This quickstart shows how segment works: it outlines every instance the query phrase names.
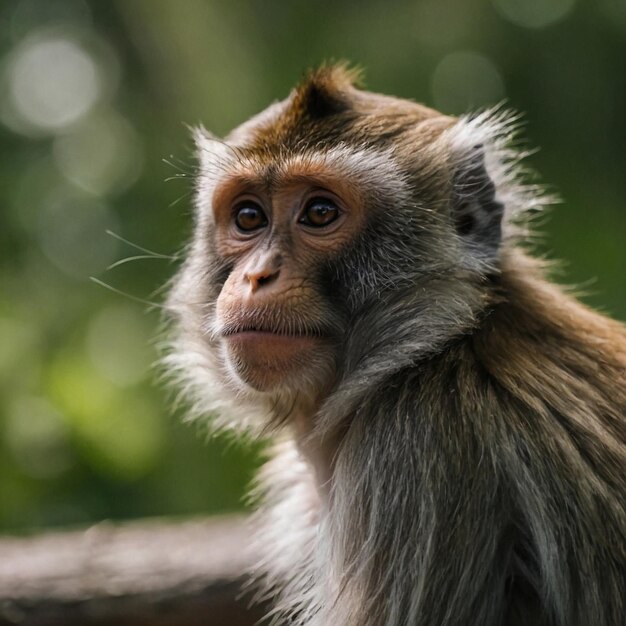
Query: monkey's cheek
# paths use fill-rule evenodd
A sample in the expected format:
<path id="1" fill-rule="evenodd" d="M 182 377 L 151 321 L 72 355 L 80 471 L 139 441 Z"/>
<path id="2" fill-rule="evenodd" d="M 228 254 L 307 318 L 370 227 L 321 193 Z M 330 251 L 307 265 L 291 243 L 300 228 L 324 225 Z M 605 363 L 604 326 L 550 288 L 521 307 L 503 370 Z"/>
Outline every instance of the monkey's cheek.
<path id="1" fill-rule="evenodd" d="M 242 332 L 225 338 L 226 350 L 230 364 L 240 379 L 248 385 L 259 391 L 271 391 L 284 387 L 296 387 L 313 383 L 314 373 L 323 369 L 322 363 L 327 360 L 329 351 L 326 343 L 322 338 L 302 336 L 288 336 L 262 332 Z"/>

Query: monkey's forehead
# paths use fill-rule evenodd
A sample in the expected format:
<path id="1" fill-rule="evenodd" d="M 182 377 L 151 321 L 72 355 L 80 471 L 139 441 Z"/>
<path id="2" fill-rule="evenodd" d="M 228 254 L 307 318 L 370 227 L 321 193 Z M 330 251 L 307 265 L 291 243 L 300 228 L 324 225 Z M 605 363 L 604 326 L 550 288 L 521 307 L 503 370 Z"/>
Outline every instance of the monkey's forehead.
<path id="1" fill-rule="evenodd" d="M 429 142 L 454 123 L 454 119 L 415 102 L 362 90 L 354 86 L 355 74 L 343 66 L 323 67 L 309 74 L 284 100 L 275 103 L 231 132 L 226 141 L 230 144 L 251 152 L 267 152 L 279 147 L 283 150 L 298 152 L 313 148 L 322 148 L 330 144 L 356 145 L 360 148 L 374 146 L 381 148 L 393 142 L 396 148 L 405 143 L 414 147 L 421 142 Z"/>

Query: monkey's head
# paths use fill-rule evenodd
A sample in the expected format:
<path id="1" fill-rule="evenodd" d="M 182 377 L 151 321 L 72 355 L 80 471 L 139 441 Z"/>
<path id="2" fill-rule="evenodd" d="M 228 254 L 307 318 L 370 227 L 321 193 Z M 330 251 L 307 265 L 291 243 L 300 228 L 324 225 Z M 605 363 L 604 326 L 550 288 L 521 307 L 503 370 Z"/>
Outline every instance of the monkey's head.
<path id="1" fill-rule="evenodd" d="M 351 389 L 368 387 L 383 370 L 387 374 L 438 350 L 455 337 L 471 330 L 492 299 L 494 281 L 509 233 L 502 216 L 538 202 L 516 182 L 511 153 L 505 148 L 510 128 L 503 116 L 485 114 L 457 120 L 410 101 L 365 92 L 355 87 L 355 73 L 340 67 L 325 67 L 310 74 L 285 100 L 274 104 L 220 140 L 199 128 L 195 133 L 199 159 L 195 232 L 185 265 L 175 281 L 169 303 L 176 313 L 180 331 L 169 362 L 188 386 L 219 412 L 245 414 L 245 406 L 265 405 L 269 419 L 285 417 L 298 402 L 314 406 L 341 391 L 342 381 L 352 378 Z"/>

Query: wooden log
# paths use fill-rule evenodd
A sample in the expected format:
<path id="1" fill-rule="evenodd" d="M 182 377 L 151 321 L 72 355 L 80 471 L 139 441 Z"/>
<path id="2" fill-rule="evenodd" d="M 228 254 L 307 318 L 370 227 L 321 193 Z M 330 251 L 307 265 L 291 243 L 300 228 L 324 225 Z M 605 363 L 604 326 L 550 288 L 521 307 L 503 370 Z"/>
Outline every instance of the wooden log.
<path id="1" fill-rule="evenodd" d="M 83 530 L 48 533 L 31 537 L 0 537 L 0 625 L 43 626 L 246 626 L 256 623 L 265 611 L 259 607 L 250 608 L 250 593 L 243 593 L 245 574 L 250 564 L 249 531 L 243 518 L 225 518 L 183 521 L 153 520 L 118 524 L 104 522 Z"/>

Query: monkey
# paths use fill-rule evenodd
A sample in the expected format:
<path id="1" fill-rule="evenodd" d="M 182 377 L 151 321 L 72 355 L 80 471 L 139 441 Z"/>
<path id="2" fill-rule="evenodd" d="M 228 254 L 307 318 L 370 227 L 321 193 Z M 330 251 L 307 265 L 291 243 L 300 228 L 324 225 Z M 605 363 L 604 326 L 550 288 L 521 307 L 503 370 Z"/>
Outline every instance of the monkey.
<path id="1" fill-rule="evenodd" d="M 363 90 L 358 70 L 341 63 L 311 70 L 289 95 L 219 139 L 200 126 L 194 132 L 198 161 L 193 236 L 167 299 L 172 329 L 165 365 L 198 417 L 210 418 L 216 430 L 229 429 L 272 440 L 270 458 L 260 472 L 255 490 L 261 501 L 255 520 L 260 594 L 273 599 L 272 623 L 302 626 L 616 626 L 626 622 L 626 328 L 620 323 L 595 312 L 547 278 L 549 268 L 529 250 L 530 218 L 552 200 L 530 182 L 514 142 L 520 127 L 514 116 L 499 108 L 454 118 L 414 102 Z"/>

